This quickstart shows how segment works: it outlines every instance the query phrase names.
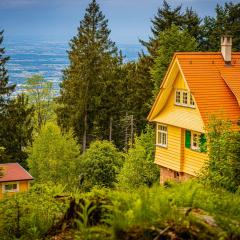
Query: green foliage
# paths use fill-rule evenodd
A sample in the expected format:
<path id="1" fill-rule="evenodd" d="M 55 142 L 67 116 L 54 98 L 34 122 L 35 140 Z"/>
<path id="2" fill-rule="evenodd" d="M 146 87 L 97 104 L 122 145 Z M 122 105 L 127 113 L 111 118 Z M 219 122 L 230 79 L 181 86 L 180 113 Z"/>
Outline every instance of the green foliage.
<path id="1" fill-rule="evenodd" d="M 151 72 L 151 76 L 154 83 L 155 96 L 159 91 L 159 90 L 161 83 L 169 65 L 175 51 L 176 52 L 186 52 L 191 51 L 189 52 L 196 51 L 198 46 L 198 45 L 195 39 L 186 31 L 181 31 L 177 26 L 173 25 L 172 27 L 161 33 L 160 33 L 158 41 L 159 41 L 159 46 L 160 46 L 157 51 L 157 55 L 154 60 L 154 63 L 150 71 Z"/>
<path id="2" fill-rule="evenodd" d="M 201 179 L 205 184 L 209 184 L 213 187 L 222 187 L 230 191 L 236 191 L 239 189 L 240 183 L 240 132 L 233 129 L 231 122 L 225 120 L 217 119 L 213 117 L 210 122 L 207 128 L 207 137 L 208 141 L 207 144 L 207 148 L 209 152 L 209 160 L 206 164 L 201 174 Z"/>
<path id="3" fill-rule="evenodd" d="M 60 194 L 59 189 L 63 188 L 58 185 L 34 185 L 29 192 L 25 193 L 20 193 L 10 197 L 6 197 L 0 201 L 0 235 L 2 240 L 20 239 L 29 240 L 35 239 L 39 239 L 44 236 L 52 225 L 61 217 L 66 209 L 64 202 L 58 201 L 54 198 L 55 194 Z"/>
<path id="4" fill-rule="evenodd" d="M 223 35 L 227 34 L 232 36 L 233 38 L 233 50 L 238 51 L 240 50 L 240 36 L 239 38 L 240 28 L 239 24 L 240 18 L 239 14 L 240 8 L 240 3 L 227 2 L 222 6 L 218 4 L 215 9 L 216 15 L 216 17 L 209 17 L 209 16 L 204 18 L 203 31 L 203 37 L 204 41 L 202 42 L 202 46 L 201 48 L 205 51 L 219 51 L 220 47 L 220 37 Z"/>
<path id="5" fill-rule="evenodd" d="M 159 180 L 159 169 L 154 162 L 154 143 L 155 139 L 154 130 L 148 125 L 145 130 L 140 136 L 135 138 L 135 142 L 133 147 L 129 149 L 128 153 L 125 156 L 125 161 L 122 169 L 118 177 L 119 182 L 119 186 L 123 188 L 135 189 L 142 185 L 150 186 L 154 183 Z"/>
<path id="6" fill-rule="evenodd" d="M 47 81 L 43 76 L 39 75 L 35 74 L 37 75 L 33 75 L 26 80 L 25 84 L 25 88 L 29 97 L 30 103 L 34 106 L 35 112 L 34 121 L 34 125 L 38 132 L 45 123 L 53 118 L 52 100 L 53 98 L 53 86 L 52 82 Z"/>
<path id="7" fill-rule="evenodd" d="M 108 125 L 110 117 L 116 114 L 116 103 L 118 99 L 113 97 L 118 95 L 115 90 L 117 89 L 119 77 L 118 73 L 120 60 L 117 55 L 117 49 L 114 42 L 109 39 L 110 31 L 108 28 L 108 23 L 95 0 L 92 0 L 87 8 L 83 19 L 80 23 L 77 35 L 73 37 L 70 43 L 70 49 L 68 53 L 70 64 L 64 71 L 63 80 L 61 86 L 60 95 L 57 101 L 60 104 L 57 110 L 58 122 L 64 130 L 72 128 L 76 137 L 82 145 L 84 151 L 91 140 L 96 139 L 106 139 L 106 134 L 108 134 L 109 125 Z"/>
<path id="8" fill-rule="evenodd" d="M 78 187 L 79 179 L 79 174 L 80 156 L 79 147 L 71 133 L 62 134 L 58 126 L 53 123 L 47 123 L 41 130 L 39 134 L 35 139 L 31 148 L 29 148 L 29 153 L 28 164 L 30 171 L 34 178 L 38 182 L 45 182 L 50 181 L 56 183 L 60 183 L 69 186 L 74 187 Z"/>
<path id="9" fill-rule="evenodd" d="M 89 148 L 81 157 L 81 171 L 82 185 L 83 189 L 88 190 L 95 186 L 99 186 L 113 188 L 117 180 L 117 175 L 119 172 L 122 165 L 122 155 L 116 148 L 112 143 L 104 140 L 105 141 L 96 141 L 92 143 Z"/>

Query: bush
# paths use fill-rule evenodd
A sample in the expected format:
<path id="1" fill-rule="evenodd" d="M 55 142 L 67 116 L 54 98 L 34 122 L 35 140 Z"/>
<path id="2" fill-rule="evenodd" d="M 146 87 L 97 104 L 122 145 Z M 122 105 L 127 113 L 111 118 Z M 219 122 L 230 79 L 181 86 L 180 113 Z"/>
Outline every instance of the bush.
<path id="1" fill-rule="evenodd" d="M 122 169 L 118 177 L 120 187 L 134 189 L 140 186 L 146 185 L 150 186 L 159 179 L 159 169 L 154 162 L 154 130 L 149 126 L 147 126 L 146 131 L 142 133 L 140 137 L 135 137 L 135 143 L 133 147 L 129 149 L 129 152 L 125 156 L 125 161 Z"/>
<path id="2" fill-rule="evenodd" d="M 54 183 L 59 183 L 73 187 L 78 186 L 79 184 L 80 147 L 76 142 L 71 133 L 62 134 L 59 127 L 52 123 L 47 123 L 41 130 L 39 134 L 34 141 L 33 146 L 29 150 L 28 166 L 32 175 L 37 182 L 42 182 L 51 181 Z"/>
<path id="3" fill-rule="evenodd" d="M 94 186 L 100 186 L 110 188 L 114 187 L 114 186 L 117 181 L 117 175 L 121 169 L 123 160 L 122 155 L 111 142 L 105 141 L 96 141 L 91 144 L 89 149 L 81 156 L 81 170 L 82 186 L 84 190 L 90 190 Z"/>
<path id="4" fill-rule="evenodd" d="M 27 240 L 38 239 L 44 236 L 53 224 L 55 224 L 58 219 L 62 217 L 64 213 L 67 208 L 67 204 L 61 201 L 57 201 L 54 196 L 63 193 L 64 187 L 57 185 L 49 185 L 43 184 L 39 185 L 35 184 L 29 192 L 23 193 L 19 193 L 13 196 L 7 197 L 0 201 L 0 235 L 2 240 L 21 239 Z"/>
<path id="5" fill-rule="evenodd" d="M 200 175 L 200 179 L 206 184 L 210 184 L 213 188 L 221 187 L 234 192 L 238 190 L 240 185 L 240 132 L 233 129 L 231 122 L 214 118 L 212 118 L 207 128 L 207 140 L 208 138 L 207 148 L 209 152 L 209 161 L 205 165 L 201 174 Z"/>

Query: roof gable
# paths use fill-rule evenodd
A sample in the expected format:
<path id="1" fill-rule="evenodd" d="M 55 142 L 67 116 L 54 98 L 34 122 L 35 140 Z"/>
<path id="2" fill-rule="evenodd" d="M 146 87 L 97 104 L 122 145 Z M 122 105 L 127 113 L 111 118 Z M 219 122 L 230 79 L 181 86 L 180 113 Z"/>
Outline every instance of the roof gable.
<path id="1" fill-rule="evenodd" d="M 8 182 L 15 181 L 28 180 L 32 180 L 33 178 L 22 166 L 17 163 L 8 163 L 4 164 L 0 164 L 0 168 L 3 168 L 4 176 L 0 178 L 0 182 Z"/>
<path id="2" fill-rule="evenodd" d="M 240 118 L 240 109 L 239 105 L 240 99 L 240 53 L 234 53 L 232 57 L 232 66 L 226 66 L 222 57 L 221 53 L 185 52 L 187 53 L 175 53 L 166 75 L 160 89 L 159 93 L 148 117 L 148 121 L 154 121 L 153 119 L 159 114 L 164 106 L 172 86 L 175 77 L 178 72 L 181 73 L 190 91 L 194 97 L 203 121 L 207 124 L 210 116 L 213 115 L 222 119 L 228 119 L 236 123 Z M 167 92 L 166 89 L 170 89 Z"/>

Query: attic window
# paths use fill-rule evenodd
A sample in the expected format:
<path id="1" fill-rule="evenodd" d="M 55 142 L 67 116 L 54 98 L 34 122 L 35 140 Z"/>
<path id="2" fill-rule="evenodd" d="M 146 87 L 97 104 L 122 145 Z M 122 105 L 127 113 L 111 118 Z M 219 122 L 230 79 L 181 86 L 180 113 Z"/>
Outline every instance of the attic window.
<path id="1" fill-rule="evenodd" d="M 176 94 L 175 96 L 176 98 L 175 97 L 176 104 L 181 104 L 181 91 L 180 90 L 176 90 Z"/>
<path id="2" fill-rule="evenodd" d="M 177 89 L 175 92 L 175 104 L 179 106 L 183 106 L 188 107 L 195 108 L 195 103 L 193 97 L 189 91 L 185 90 L 183 90 Z"/>

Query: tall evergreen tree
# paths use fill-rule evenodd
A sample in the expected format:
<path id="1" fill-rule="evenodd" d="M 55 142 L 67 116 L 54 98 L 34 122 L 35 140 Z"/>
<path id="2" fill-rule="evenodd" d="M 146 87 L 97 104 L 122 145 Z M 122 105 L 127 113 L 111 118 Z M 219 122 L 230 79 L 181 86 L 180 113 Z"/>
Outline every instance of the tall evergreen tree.
<path id="1" fill-rule="evenodd" d="M 240 50 L 240 3 L 236 3 L 230 2 L 229 3 L 225 3 L 224 6 L 217 5 L 215 10 L 216 12 L 216 17 L 209 17 L 209 16 L 204 18 L 204 25 L 203 27 L 204 31 L 203 35 L 204 39 L 203 46 L 203 50 L 208 51 L 219 51 L 220 49 L 220 40 L 221 36 L 225 34 L 232 35 L 233 39 L 233 50 L 238 51 Z"/>
<path id="2" fill-rule="evenodd" d="M 154 83 L 154 95 L 156 95 L 159 91 L 160 86 L 167 69 L 173 56 L 174 52 L 195 51 L 197 50 L 198 46 L 198 44 L 194 38 L 186 31 L 181 31 L 177 26 L 173 25 L 170 29 L 168 29 L 160 34 L 158 39 L 160 47 L 159 48 L 157 52 L 158 56 L 154 59 L 154 63 L 152 68 L 151 69 L 151 76 Z"/>
<path id="3" fill-rule="evenodd" d="M 173 24 L 177 26 L 181 26 L 182 25 L 184 21 L 184 17 L 182 13 L 181 12 L 181 5 L 178 6 L 172 9 L 171 7 L 166 0 L 164 0 L 162 8 L 158 9 L 157 13 L 151 21 L 152 23 L 151 31 L 153 36 L 149 38 L 148 42 L 140 40 L 140 41 L 144 47 L 145 46 L 150 54 L 154 56 L 155 53 L 159 46 L 157 40 L 160 33 L 165 30 L 171 27 Z"/>
<path id="4" fill-rule="evenodd" d="M 74 36 L 70 42 L 70 49 L 68 53 L 70 64 L 64 71 L 63 76 L 63 81 L 61 85 L 60 96 L 57 101 L 62 105 L 57 109 L 58 122 L 64 130 L 69 127 L 73 128 L 75 133 L 83 147 L 84 151 L 87 145 L 93 138 L 100 138 L 101 126 L 100 121 L 106 114 L 106 112 L 99 112 L 105 104 L 103 100 L 107 93 L 108 88 L 113 79 L 114 75 L 113 73 L 117 62 L 117 49 L 114 42 L 109 39 L 110 31 L 108 27 L 108 20 L 106 20 L 97 3 L 96 0 L 92 0 L 87 9 L 85 15 L 78 28 L 78 32 L 76 36 Z"/>
<path id="5" fill-rule="evenodd" d="M 26 148 L 29 142 L 31 142 L 31 135 L 32 131 L 31 124 L 31 120 L 33 109 L 28 107 L 27 100 L 24 95 L 20 95 L 15 98 L 11 95 L 15 89 L 15 85 L 10 85 L 9 80 L 8 73 L 6 68 L 6 64 L 10 57 L 5 56 L 5 49 L 1 45 L 3 41 L 3 30 L 0 33 L 0 127 L 0 146 L 4 148 L 4 151 L 1 151 L 0 162 L 19 162 L 24 164 L 24 160 L 27 158 Z"/>
<path id="6" fill-rule="evenodd" d="M 5 48 L 2 46 L 3 42 L 3 36 L 4 30 L 0 31 L 0 115 L 4 109 L 4 108 L 6 104 L 9 99 L 10 94 L 14 91 L 15 87 L 15 85 L 9 85 L 9 78 L 8 73 L 6 68 L 6 64 L 9 59 L 9 57 L 5 55 Z"/>

